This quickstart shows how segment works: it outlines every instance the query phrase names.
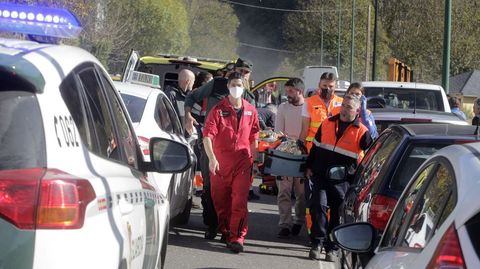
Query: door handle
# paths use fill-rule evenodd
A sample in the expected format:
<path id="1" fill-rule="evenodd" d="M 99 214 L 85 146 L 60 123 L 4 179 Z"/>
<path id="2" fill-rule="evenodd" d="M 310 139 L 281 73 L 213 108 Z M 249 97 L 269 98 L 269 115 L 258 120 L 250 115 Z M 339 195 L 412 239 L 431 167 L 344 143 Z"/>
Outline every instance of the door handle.
<path id="1" fill-rule="evenodd" d="M 134 206 L 130 203 L 125 200 L 126 199 L 121 199 L 119 202 L 119 207 L 121 215 L 127 215 L 133 212 Z"/>

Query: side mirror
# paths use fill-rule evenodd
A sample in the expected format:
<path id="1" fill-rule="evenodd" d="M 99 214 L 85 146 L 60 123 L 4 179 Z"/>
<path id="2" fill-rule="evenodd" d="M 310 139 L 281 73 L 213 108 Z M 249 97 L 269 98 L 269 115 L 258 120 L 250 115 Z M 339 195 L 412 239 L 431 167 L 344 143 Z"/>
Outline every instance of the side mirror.
<path id="1" fill-rule="evenodd" d="M 331 234 L 331 238 L 333 242 L 337 244 L 340 248 L 351 252 L 358 253 L 367 253 L 373 250 L 374 243 L 376 236 L 376 231 L 374 227 L 369 223 L 365 222 L 358 222 L 356 223 L 351 223 L 338 226 L 332 230 Z"/>
<path id="2" fill-rule="evenodd" d="M 333 166 L 335 167 L 331 167 L 328 171 L 328 179 L 335 180 L 345 180 L 347 176 L 347 170 L 345 166 Z"/>
<path id="3" fill-rule="evenodd" d="M 159 138 L 155 137 L 150 139 L 150 159 L 156 172 L 163 173 L 180 173 L 185 171 L 191 167 L 193 161 L 188 146 L 178 142 L 171 140 L 163 138 Z"/>

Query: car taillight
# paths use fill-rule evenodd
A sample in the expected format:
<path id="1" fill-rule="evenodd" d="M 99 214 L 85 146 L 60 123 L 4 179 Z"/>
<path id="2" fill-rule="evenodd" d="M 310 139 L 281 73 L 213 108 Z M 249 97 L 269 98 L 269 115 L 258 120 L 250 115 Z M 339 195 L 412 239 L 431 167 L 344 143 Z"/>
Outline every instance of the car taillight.
<path id="1" fill-rule="evenodd" d="M 378 230 L 384 230 L 384 229 L 397 202 L 397 200 L 393 198 L 378 194 L 374 194 L 370 207 L 368 217 L 369 222 Z"/>
<path id="2" fill-rule="evenodd" d="M 149 139 L 145 137 L 141 136 L 137 136 L 139 143 L 141 149 L 143 154 L 146 156 L 150 156 L 149 147 Z"/>
<path id="3" fill-rule="evenodd" d="M 430 262 L 427 267 L 428 269 L 445 268 L 466 268 L 464 261 L 460 244 L 457 233 L 455 229 L 453 223 L 447 230 L 440 241 Z"/>
<path id="4" fill-rule="evenodd" d="M 0 171 L 0 216 L 13 224 L 20 229 L 77 229 L 82 227 L 84 222 L 86 206 L 97 197 L 92 187 L 88 180 L 81 179 L 56 169 L 33 168 L 28 169 Z"/>

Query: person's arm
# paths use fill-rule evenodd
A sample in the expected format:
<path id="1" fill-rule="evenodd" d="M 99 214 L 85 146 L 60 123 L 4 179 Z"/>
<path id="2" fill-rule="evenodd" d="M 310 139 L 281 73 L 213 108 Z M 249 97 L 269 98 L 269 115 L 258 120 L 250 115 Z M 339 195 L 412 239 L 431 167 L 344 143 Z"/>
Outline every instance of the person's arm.
<path id="1" fill-rule="evenodd" d="M 318 129 L 314 139 L 314 143 L 313 142 L 306 162 L 306 171 L 305 175 L 310 178 L 313 174 L 312 170 L 314 161 L 314 159 L 317 155 L 318 146 L 315 143 L 316 142 L 320 143 L 322 134 L 321 133 L 321 125 Z"/>
<path id="2" fill-rule="evenodd" d="M 260 128 L 258 119 L 258 115 L 256 110 L 255 109 L 253 113 L 254 115 L 254 122 L 253 122 L 249 137 L 249 141 L 251 146 L 251 151 L 253 161 L 257 159 L 257 157 L 258 141 Z"/>
<path id="3" fill-rule="evenodd" d="M 214 83 L 214 79 L 213 79 L 195 90 L 191 91 L 186 95 L 184 107 L 185 113 L 185 129 L 189 134 L 193 134 L 194 125 L 198 125 L 198 123 L 191 114 L 192 107 L 197 103 L 201 101 L 212 94 Z"/>
<path id="4" fill-rule="evenodd" d="M 369 131 L 371 135 L 371 138 L 374 139 L 379 136 L 378 135 L 377 128 L 375 122 L 375 120 L 372 113 L 368 111 L 367 106 L 367 100 L 365 96 L 361 96 L 360 121 L 365 125 Z"/>
<path id="5" fill-rule="evenodd" d="M 299 140 L 300 140 L 303 142 L 305 142 L 306 138 L 307 137 L 311 119 L 307 107 L 307 103 L 306 101 L 303 105 L 302 110 L 302 128 L 299 136 Z"/>
<path id="6" fill-rule="evenodd" d="M 217 123 L 218 121 L 217 117 L 218 113 L 215 113 L 215 109 L 212 110 L 213 113 L 209 113 L 206 118 L 204 127 L 203 132 L 203 143 L 205 150 L 207 156 L 209 161 L 209 170 L 214 176 L 219 169 L 219 164 L 213 151 L 213 139 L 218 133 Z"/>

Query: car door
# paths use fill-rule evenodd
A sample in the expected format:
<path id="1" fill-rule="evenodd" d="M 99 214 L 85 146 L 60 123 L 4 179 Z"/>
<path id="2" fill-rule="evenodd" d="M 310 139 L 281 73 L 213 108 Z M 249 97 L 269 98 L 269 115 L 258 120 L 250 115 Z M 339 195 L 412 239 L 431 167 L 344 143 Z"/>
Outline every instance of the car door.
<path id="1" fill-rule="evenodd" d="M 180 203 L 181 210 L 184 208 L 186 203 L 190 198 L 192 194 L 193 190 L 193 182 L 194 172 L 195 167 L 194 164 L 191 168 L 181 174 L 181 176 L 175 179 L 180 179 L 180 182 L 177 182 L 177 186 L 179 186 L 179 190 L 178 194 L 181 199 L 182 203 Z M 191 146 L 185 138 L 183 128 L 180 122 L 180 120 L 171 102 L 167 98 L 163 98 L 163 101 L 168 112 L 171 121 L 173 126 L 173 133 L 177 136 L 179 141 L 180 141 L 186 145 Z"/>
<path id="2" fill-rule="evenodd" d="M 255 96 L 255 100 L 257 104 L 257 107 L 262 107 L 266 104 L 262 104 L 260 96 L 262 91 L 264 91 L 267 84 L 271 85 L 274 84 L 275 86 L 275 90 L 272 94 L 272 103 L 278 105 L 283 102 L 287 100 L 286 97 L 286 93 L 284 85 L 290 78 L 288 77 L 272 77 L 262 81 L 250 89 L 250 90 Z"/>
<path id="3" fill-rule="evenodd" d="M 98 198 L 99 206 L 99 211 L 107 213 L 112 221 L 110 231 L 116 235 L 122 257 L 122 263 L 133 268 L 141 268 L 143 263 L 157 257 L 148 257 L 144 260 L 145 253 L 151 252 L 154 247 L 158 248 L 158 242 L 154 240 L 146 245 L 147 229 L 151 231 L 159 228 L 151 226 L 159 226 L 154 221 L 147 224 L 147 214 L 150 221 L 153 213 L 150 208 L 155 207 L 159 198 L 152 187 L 147 183 L 141 180 L 144 174 L 138 171 L 138 149 L 132 128 L 126 117 L 122 106 L 115 91 L 109 82 L 106 75 L 100 67 L 89 63 L 78 67 L 74 72 L 77 87 L 82 97 L 87 120 L 85 128 L 79 128 L 80 134 L 89 151 L 89 165 L 98 182 L 101 182 L 101 186 L 96 186 L 96 193 L 102 195 Z M 101 192 L 97 192 L 99 188 L 103 188 Z"/>
<path id="4" fill-rule="evenodd" d="M 443 223 L 453 210 L 457 201 L 455 179 L 453 169 L 449 163 L 444 158 L 436 158 L 420 169 L 416 177 L 407 188 L 396 207 L 393 215 L 381 240 L 379 247 L 375 256 L 370 262 L 373 268 L 413 268 L 420 265 L 416 261 L 437 230 Z"/>

